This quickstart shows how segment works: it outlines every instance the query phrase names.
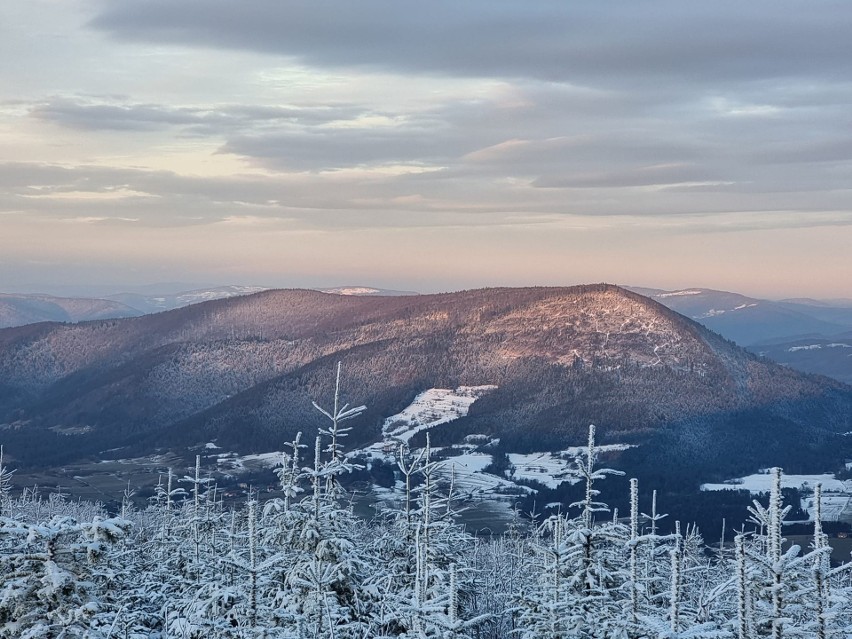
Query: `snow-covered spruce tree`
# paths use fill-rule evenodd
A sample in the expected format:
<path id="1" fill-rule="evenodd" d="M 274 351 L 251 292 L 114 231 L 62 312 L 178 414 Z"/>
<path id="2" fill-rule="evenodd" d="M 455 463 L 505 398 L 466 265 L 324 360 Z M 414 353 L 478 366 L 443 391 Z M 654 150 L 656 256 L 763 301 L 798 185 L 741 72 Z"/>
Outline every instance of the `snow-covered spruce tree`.
<path id="1" fill-rule="evenodd" d="M 29 523 L 4 517 L 0 519 L 0 554 L 2 581 L 0 596 L 0 637 L 27 639 L 50 639 L 54 637 L 84 637 L 95 639 L 108 636 L 118 610 L 110 600 L 109 594 L 118 573 L 114 555 L 109 552 L 111 546 L 123 538 L 130 530 L 130 523 L 122 519 L 97 516 L 89 522 L 79 523 L 70 516 L 57 516 L 39 523 Z"/>
<path id="2" fill-rule="evenodd" d="M 676 522 L 674 534 L 664 538 L 667 544 L 657 548 L 668 548 L 668 591 L 654 600 L 655 604 L 647 614 L 640 614 L 638 636 L 663 637 L 670 639 L 721 639 L 731 637 L 729 599 L 725 595 L 731 591 L 732 582 L 728 579 L 715 580 L 721 575 L 703 555 L 703 542 L 694 527 L 687 527 L 685 533 L 681 531 L 680 522 Z"/>
<path id="3" fill-rule="evenodd" d="M 167 602 L 176 601 L 184 586 L 175 568 L 175 559 L 178 548 L 165 533 L 166 514 L 161 503 L 165 502 L 165 485 L 161 484 L 148 507 L 144 510 L 126 509 L 133 525 L 129 533 L 115 549 L 119 556 L 121 570 L 109 592 L 116 604 L 121 606 L 121 611 L 115 621 L 113 635 L 130 639 L 147 638 L 164 629 L 163 611 Z"/>
<path id="4" fill-rule="evenodd" d="M 405 488 L 397 507 L 390 505 L 382 510 L 366 531 L 371 534 L 366 555 L 379 558 L 380 570 L 372 571 L 364 586 L 376 593 L 376 630 L 379 636 L 412 637 L 462 637 L 474 630 L 484 617 L 474 604 L 477 593 L 473 539 L 454 521 L 453 472 L 448 486 L 440 477 L 446 474 L 439 469 L 444 462 L 432 460 L 430 439 L 427 435 L 427 447 L 411 455 L 404 444 L 400 446 L 398 466 Z"/>
<path id="5" fill-rule="evenodd" d="M 351 472 L 355 467 L 346 462 L 342 449 L 342 444 L 341 440 L 350 434 L 351 427 L 342 427 L 341 422 L 356 418 L 366 410 L 366 406 L 362 405 L 350 408 L 348 404 L 340 405 L 340 383 L 342 367 L 342 363 L 338 361 L 336 373 L 333 408 L 329 410 L 324 409 L 315 402 L 312 402 L 313 407 L 325 416 L 331 422 L 327 429 L 319 429 L 319 435 L 329 438 L 325 451 L 329 457 L 325 465 L 324 470 L 326 477 L 326 492 L 332 494 L 337 484 L 336 477 L 341 474 Z"/>
<path id="6" fill-rule="evenodd" d="M 375 576 L 385 582 L 381 587 L 385 593 L 381 607 L 383 632 L 401 636 L 432 636 L 441 630 L 434 624 L 430 624 L 429 620 L 447 609 L 448 567 L 458 560 L 464 546 L 459 540 L 468 538 L 453 521 L 452 488 L 445 494 L 441 493 L 438 470 L 444 463 L 432 460 L 431 441 L 427 432 L 427 444 L 422 450 L 410 451 L 406 442 L 400 442 L 397 452 L 397 468 L 402 481 L 402 494 L 398 508 L 389 507 L 384 510 L 374 524 L 381 527 L 382 534 L 376 538 L 374 552 L 387 560 L 386 573 Z M 456 575 L 466 577 L 471 573 L 460 569 Z"/>
<path id="7" fill-rule="evenodd" d="M 549 518 L 541 525 L 541 543 L 537 544 L 542 578 L 537 587 L 520 600 L 519 624 L 521 637 L 605 637 L 626 636 L 629 618 L 624 615 L 623 593 L 629 590 L 630 574 L 626 564 L 631 531 L 611 516 L 595 522 L 595 515 L 609 511 L 607 505 L 594 500 L 600 492 L 593 487 L 595 482 L 620 471 L 596 468 L 597 453 L 594 426 L 590 426 L 588 442 L 584 455 L 575 460 L 576 473 L 585 481 L 585 499 L 570 505 L 580 509 L 579 515 L 573 518 L 560 514 Z"/>
<path id="8" fill-rule="evenodd" d="M 751 606 L 751 623 L 745 629 L 755 637 L 767 636 L 776 639 L 784 637 L 814 636 L 835 631 L 836 626 L 830 630 L 829 623 L 832 615 L 827 615 L 825 608 L 832 603 L 824 590 L 821 594 L 817 585 L 824 567 L 824 557 L 828 551 L 820 541 L 815 540 L 815 547 L 808 553 L 802 556 L 800 546 L 793 544 L 784 552 L 783 524 L 790 507 L 784 507 L 781 489 L 781 468 L 773 468 L 769 504 L 765 509 L 757 500 L 749 509 L 753 521 L 762 531 L 743 542 L 743 558 L 747 593 L 746 600 Z"/>
<path id="9" fill-rule="evenodd" d="M 315 404 L 316 408 L 330 420 L 330 427 L 321 430 L 315 442 L 313 466 L 304 468 L 299 472 L 282 470 L 282 480 L 293 484 L 291 499 L 298 493 L 294 486 L 302 476 L 309 481 L 311 490 L 300 501 L 280 505 L 267 510 L 267 515 L 278 523 L 271 527 L 272 533 L 284 547 L 277 550 L 285 555 L 274 559 L 281 567 L 272 606 L 276 608 L 274 622 L 303 637 L 335 637 L 341 639 L 369 635 L 376 594 L 363 586 L 368 573 L 368 558 L 358 552 L 359 530 L 366 524 L 356 518 L 347 502 L 339 480 L 341 474 L 350 472 L 354 468 L 342 454 L 341 441 L 349 429 L 341 427 L 341 422 L 358 416 L 366 409 L 362 405 L 353 409 L 340 405 L 341 367 L 337 367 L 333 409 L 327 410 Z M 293 449 L 294 456 L 298 454 L 299 445 L 297 440 Z M 329 443 L 323 448 L 322 437 L 326 437 Z M 277 527 L 286 523 L 287 531 Z"/>
<path id="10" fill-rule="evenodd" d="M 519 634 L 524 639 L 534 639 L 548 637 L 559 639 L 575 636 L 577 621 L 572 612 L 576 595 L 569 581 L 581 559 L 582 548 L 568 539 L 569 520 L 560 513 L 545 520 L 540 529 L 540 542 L 532 546 L 538 555 L 537 567 L 540 580 L 520 597 L 517 603 L 519 609 Z"/>
<path id="11" fill-rule="evenodd" d="M 213 479 L 201 476 L 201 456 L 196 454 L 194 472 L 194 476 L 187 475 L 179 481 L 190 484 L 191 506 L 189 513 L 185 513 L 181 523 L 187 524 L 190 535 L 189 572 L 196 581 L 200 581 L 203 574 L 202 549 L 209 540 L 213 527 L 210 517 L 211 496 L 206 490 Z"/>
<path id="12" fill-rule="evenodd" d="M 523 527 L 518 511 L 514 509 L 512 519 L 505 534 L 498 536 L 475 538 L 471 556 L 472 577 L 470 596 L 468 601 L 470 614 L 477 617 L 485 615 L 485 619 L 476 630 L 476 637 L 495 639 L 499 637 L 513 637 L 518 629 L 518 611 L 515 605 L 518 600 L 525 601 L 527 591 L 539 576 L 528 531 Z"/>
<path id="13" fill-rule="evenodd" d="M 217 492 L 211 480 L 202 476 L 200 456 L 197 456 L 193 474 L 185 476 L 182 481 L 191 485 L 188 498 L 180 504 L 170 522 L 170 534 L 165 546 L 171 549 L 172 554 L 168 561 L 167 578 L 169 595 L 165 600 L 161 613 L 165 629 L 174 635 L 193 639 L 218 636 L 214 633 L 219 631 L 221 618 L 234 619 L 230 612 L 237 602 L 227 589 L 233 576 L 230 570 L 223 570 L 222 561 L 231 547 L 227 533 L 231 518 L 217 498 Z"/>
<path id="14" fill-rule="evenodd" d="M 274 568 L 286 559 L 282 553 L 271 552 L 261 545 L 256 501 L 250 497 L 247 507 L 238 513 L 232 511 L 226 543 L 216 545 L 218 552 L 228 548 L 227 555 L 218 560 L 219 570 L 213 578 L 199 588 L 191 605 L 184 608 L 180 622 L 170 624 L 172 630 L 179 630 L 188 636 L 219 639 L 232 638 L 250 639 L 256 637 L 273 638 L 294 636 L 292 632 L 274 626 L 274 613 L 271 609 L 272 595 L 276 588 Z"/>
<path id="15" fill-rule="evenodd" d="M 0 516 L 7 515 L 8 505 L 10 500 L 12 484 L 12 479 L 14 471 L 7 468 L 4 458 L 4 447 L 0 444 Z"/>
<path id="16" fill-rule="evenodd" d="M 405 443 L 401 441 L 398 451 L 398 467 L 405 487 L 400 501 L 388 503 L 376 515 L 370 525 L 362 529 L 367 535 L 363 540 L 362 555 L 379 560 L 372 567 L 365 580 L 364 587 L 373 594 L 375 605 L 372 622 L 377 636 L 405 636 L 413 627 L 412 614 L 416 591 L 415 582 L 422 568 L 418 563 L 418 530 L 421 523 L 419 497 L 415 492 L 415 487 L 425 463 L 426 448 L 411 455 Z"/>
<path id="17" fill-rule="evenodd" d="M 463 633 L 477 626 L 486 617 L 467 615 L 461 592 L 467 592 L 471 587 L 469 579 L 471 572 L 468 550 L 472 540 L 454 520 L 453 503 L 453 472 L 449 486 L 444 491 L 437 472 L 444 462 L 432 460 L 431 440 L 427 432 L 425 453 L 420 471 L 422 482 L 415 490 L 418 495 L 417 503 L 415 544 L 416 548 L 414 591 L 410 607 L 409 626 L 421 637 L 464 637 Z"/>
<path id="18" fill-rule="evenodd" d="M 822 484 L 816 483 L 813 500 L 814 510 L 814 534 L 810 556 L 812 560 L 812 577 L 811 614 L 804 626 L 807 632 L 816 639 L 827 639 L 847 635 L 852 625 L 852 611 L 849 606 L 852 599 L 848 581 L 852 564 L 847 563 L 832 570 L 830 563 L 831 548 L 828 543 L 828 538 L 822 528 Z M 845 576 L 847 583 L 842 583 Z"/>

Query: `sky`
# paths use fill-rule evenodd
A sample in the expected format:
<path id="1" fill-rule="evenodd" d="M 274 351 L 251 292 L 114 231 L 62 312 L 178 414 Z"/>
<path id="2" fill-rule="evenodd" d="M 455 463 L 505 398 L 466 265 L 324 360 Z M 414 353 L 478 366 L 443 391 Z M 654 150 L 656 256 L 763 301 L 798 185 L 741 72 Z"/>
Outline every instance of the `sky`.
<path id="1" fill-rule="evenodd" d="M 428 292 L 501 285 L 567 285 L 600 281 L 670 289 L 701 286 L 767 297 L 852 297 L 852 3 L 820 1 L 548 0 L 429 0 L 4 0 L 0 5 L 0 292 L 56 292 L 168 282 L 301 286 L 365 285 Z"/>

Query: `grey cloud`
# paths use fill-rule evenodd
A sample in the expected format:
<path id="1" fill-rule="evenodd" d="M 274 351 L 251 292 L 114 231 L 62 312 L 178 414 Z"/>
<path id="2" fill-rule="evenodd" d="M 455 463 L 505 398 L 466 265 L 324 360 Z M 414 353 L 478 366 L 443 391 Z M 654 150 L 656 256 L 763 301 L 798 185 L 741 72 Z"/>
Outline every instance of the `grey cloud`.
<path id="1" fill-rule="evenodd" d="M 222 147 L 221 152 L 242 155 L 253 159 L 267 167 L 278 169 L 307 170 L 330 169 L 363 165 L 412 162 L 421 163 L 440 162 L 443 158 L 453 157 L 464 143 L 461 139 L 409 130 L 363 130 L 341 129 L 318 132 L 295 132 L 287 134 L 245 136 L 232 138 Z"/>
<path id="2" fill-rule="evenodd" d="M 650 191 L 634 185 L 628 198 L 613 199 L 611 186 L 588 185 L 546 189 L 495 181 L 492 176 L 456 178 L 450 171 L 374 179 L 312 174 L 277 176 L 188 177 L 169 172 L 95 167 L 60 168 L 48 165 L 0 164 L 0 210 L 56 219 L 107 218 L 97 223 L 137 219 L 138 226 L 155 227 L 204 225 L 242 216 L 272 219 L 295 228 L 365 230 L 369 229 L 549 224 L 571 215 L 644 218 L 652 225 L 666 221 L 684 229 L 711 230 L 716 214 L 734 213 L 743 216 L 744 225 L 750 213 L 787 212 L 786 217 L 758 216 L 754 223 L 761 228 L 788 227 L 791 214 L 803 226 L 820 226 L 848 211 L 848 192 L 790 192 L 730 191 L 705 189 L 702 193 L 674 188 Z M 116 195 L 105 199 L 77 198 L 77 192 Z M 630 175 L 611 178 L 607 184 L 631 179 Z"/>
<path id="3" fill-rule="evenodd" d="M 61 97 L 55 97 L 32 106 L 30 110 L 30 116 L 67 127 L 85 130 L 156 131 L 175 127 L 201 135 L 220 134 L 266 126 L 294 124 L 302 126 L 317 126 L 340 120 L 350 120 L 364 114 L 364 108 L 348 105 L 313 105 L 301 107 L 281 107 L 246 105 L 214 105 L 206 108 L 194 107 L 180 107 L 157 104 L 120 103 L 107 103 Z"/>
<path id="4" fill-rule="evenodd" d="M 674 185 L 691 182 L 710 181 L 711 177 L 707 169 L 691 165 L 661 165 L 641 167 L 629 170 L 592 173 L 577 173 L 565 176 L 550 176 L 539 178 L 533 184 L 539 187 L 577 188 L 626 187 L 661 185 Z"/>
<path id="5" fill-rule="evenodd" d="M 426 3 L 408 3 L 391 0 L 333 0 L 329 2 L 257 0 L 235 3 L 229 0 L 124 0 L 107 3 L 91 25 L 123 39 L 242 49 L 296 57 L 314 66 L 354 66 L 455 75 L 497 77 L 531 77 L 601 86 L 660 78 L 693 84 L 798 76 L 848 79 L 852 72 L 846 60 L 852 58 L 852 5 L 840 0 L 806 4 L 792 0 L 765 0 L 692 3 L 677 0 L 592 2 L 480 0 L 436 0 Z"/>
<path id="6" fill-rule="evenodd" d="M 86 130 L 100 130 L 139 131 L 160 129 L 165 125 L 181 125 L 198 124 L 204 120 L 202 116 L 189 110 L 164 108 L 154 105 L 131 105 L 85 104 L 70 100 L 57 98 L 35 106 L 30 111 L 30 115 L 39 119 L 55 122 L 71 128 Z"/>
<path id="7" fill-rule="evenodd" d="M 852 136 L 848 133 L 844 132 L 820 139 L 798 139 L 778 141 L 766 147 L 756 149 L 748 154 L 755 160 L 766 164 L 789 163 L 823 163 L 848 162 L 852 161 Z"/>

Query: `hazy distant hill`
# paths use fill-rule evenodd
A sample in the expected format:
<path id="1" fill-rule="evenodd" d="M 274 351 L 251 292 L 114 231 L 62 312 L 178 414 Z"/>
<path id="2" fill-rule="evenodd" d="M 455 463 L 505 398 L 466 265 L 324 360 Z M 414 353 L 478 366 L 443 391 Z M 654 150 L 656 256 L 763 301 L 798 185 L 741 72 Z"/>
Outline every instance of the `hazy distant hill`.
<path id="1" fill-rule="evenodd" d="M 696 288 L 673 291 L 665 291 L 657 289 L 631 288 L 699 322 L 729 339 L 773 360 L 801 371 L 826 375 L 847 383 L 852 383 L 852 356 L 841 347 L 828 345 L 848 341 L 852 331 L 852 305 L 847 300 L 821 301 L 806 299 L 771 301 L 751 298 L 734 293 Z M 810 345 L 815 347 L 806 350 L 802 347 Z"/>
<path id="2" fill-rule="evenodd" d="M 141 292 L 129 292 L 109 294 L 100 298 L 78 297 L 62 297 L 34 294 L 0 294 L 0 329 L 45 321 L 74 322 L 92 320 L 131 317 L 170 310 L 210 300 L 223 299 L 260 292 L 269 289 L 261 286 L 215 286 L 174 292 L 164 283 L 162 292 L 155 288 Z M 359 286 L 345 286 L 326 289 L 322 292 L 342 295 L 365 296 L 390 296 L 417 295 L 415 292 L 393 290 Z"/>
<path id="3" fill-rule="evenodd" d="M 630 287 L 635 291 L 648 296 L 670 308 L 695 320 L 741 345 L 746 346 L 779 339 L 810 336 L 830 336 L 852 328 L 852 307 L 837 307 L 811 300 L 777 302 L 747 297 L 736 293 L 697 288 L 675 291 Z"/>
<path id="4" fill-rule="evenodd" d="M 728 477 L 760 465 L 833 464 L 844 455 L 845 440 L 833 433 L 852 431 L 852 389 L 824 378 L 805 376 L 752 355 L 688 319 L 647 298 L 611 285 L 565 288 L 489 289 L 447 294 L 393 297 L 332 295 L 303 290 L 276 290 L 199 304 L 155 315 L 74 325 L 36 325 L 0 330 L 0 437 L 23 463 L 46 463 L 123 446 L 114 456 L 211 441 L 238 450 L 272 450 L 301 430 L 312 434 L 320 422 L 309 402 L 328 396 L 334 361 L 343 360 L 347 397 L 370 406 L 346 444 L 375 441 L 382 419 L 403 409 L 421 390 L 493 383 L 499 388 L 474 404 L 469 416 L 433 433 L 436 440 L 454 440 L 474 432 L 501 437 L 501 445 L 519 452 L 582 443 L 589 422 L 598 423 L 603 441 L 643 443 L 627 461 L 639 468 L 687 467 L 699 475 Z"/>
<path id="5" fill-rule="evenodd" d="M 75 322 L 108 318 L 120 318 L 141 315 L 140 311 L 114 300 L 62 297 L 33 294 L 8 294 L 0 293 L 0 328 L 4 328 L 45 321 L 64 322 Z"/>
<path id="6" fill-rule="evenodd" d="M 852 335 L 841 336 L 829 339 L 815 338 L 785 341 L 752 347 L 753 350 L 775 361 L 802 371 L 827 375 L 846 383 L 852 385 Z"/>
<path id="7" fill-rule="evenodd" d="M 117 301 L 139 310 L 142 313 L 152 313 L 170 310 L 197 303 L 218 299 L 224 299 L 237 296 L 256 293 L 268 289 L 257 286 L 219 286 L 172 293 L 162 293 L 158 292 L 146 293 L 121 293 L 105 296 L 109 299 Z"/>
<path id="8" fill-rule="evenodd" d="M 403 291 L 388 289 L 378 289 L 370 287 L 358 286 L 343 286 L 337 287 L 320 289 L 321 292 L 342 295 L 367 296 L 404 296 L 417 295 L 418 293 L 411 291 Z"/>

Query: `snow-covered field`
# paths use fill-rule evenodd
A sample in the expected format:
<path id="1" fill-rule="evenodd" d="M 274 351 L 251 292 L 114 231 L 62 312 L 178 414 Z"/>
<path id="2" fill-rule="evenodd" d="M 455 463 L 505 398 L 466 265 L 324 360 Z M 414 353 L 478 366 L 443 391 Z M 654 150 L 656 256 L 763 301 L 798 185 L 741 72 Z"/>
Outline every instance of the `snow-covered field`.
<path id="1" fill-rule="evenodd" d="M 223 471 L 230 470 L 241 471 L 251 468 L 273 468 L 279 465 L 281 462 L 283 451 L 273 451 L 271 452 L 239 456 L 234 453 L 222 453 L 215 455 L 219 469 Z"/>
<path id="2" fill-rule="evenodd" d="M 818 483 L 822 484 L 822 521 L 836 521 L 852 517 L 852 480 L 845 481 L 836 479 L 833 474 L 815 474 L 813 475 L 782 475 L 782 487 L 794 487 L 807 494 L 812 492 Z M 703 484 L 701 490 L 709 491 L 722 490 L 748 490 L 753 494 L 769 492 L 771 488 L 772 475 L 767 473 L 758 473 L 723 483 Z M 815 510 L 812 495 L 808 495 L 802 498 L 802 508 L 808 512 L 811 520 Z"/>
<path id="3" fill-rule="evenodd" d="M 465 453 L 450 456 L 438 466 L 437 474 L 444 481 L 453 481 L 457 494 L 470 497 L 485 495 L 492 497 L 507 497 L 534 490 L 517 483 L 513 479 L 533 480 L 552 489 L 563 481 L 578 481 L 569 471 L 575 456 L 584 452 L 584 447 L 570 448 L 557 454 L 547 453 L 515 454 L 509 456 L 515 472 L 507 478 L 483 472 L 492 461 L 492 455 L 477 449 L 477 445 L 467 444 L 461 446 Z M 359 451 L 354 451 L 351 456 L 392 459 L 397 449 L 396 442 L 408 443 L 415 434 L 441 424 L 446 424 L 467 415 L 470 407 L 480 397 L 496 389 L 493 385 L 465 386 L 454 389 L 429 389 L 417 395 L 412 403 L 401 412 L 386 419 L 383 425 L 384 440 Z M 626 445 L 601 446 L 600 450 L 624 450 Z M 486 445 L 490 438 L 482 437 Z"/>
<path id="4" fill-rule="evenodd" d="M 577 482 L 580 478 L 572 472 L 575 457 L 585 454 L 586 446 L 571 447 L 556 453 L 542 452 L 509 455 L 511 469 L 505 478 L 484 471 L 494 461 L 489 450 L 498 441 L 484 435 L 469 435 L 462 444 L 445 449 L 434 448 L 435 459 L 439 459 L 435 467 L 435 475 L 444 485 L 452 482 L 454 495 L 458 498 L 471 499 L 484 498 L 509 503 L 519 495 L 535 492 L 535 488 L 516 482 L 522 480 L 536 482 L 548 488 L 554 488 L 564 481 Z M 433 388 L 419 393 L 408 407 L 402 411 L 385 419 L 382 428 L 382 440 L 347 453 L 347 457 L 369 465 L 374 459 L 395 465 L 398 458 L 400 447 L 407 445 L 415 434 L 442 424 L 447 424 L 467 415 L 471 405 L 481 397 L 497 388 L 494 384 L 443 389 Z M 217 459 L 219 470 L 226 473 L 233 471 L 239 473 L 250 469 L 273 468 L 281 462 L 282 452 L 278 451 L 249 455 L 241 455 L 222 451 L 212 442 L 205 445 L 205 450 Z M 402 497 L 403 485 L 399 483 L 394 488 L 386 489 L 374 487 L 371 494 L 379 502 L 397 501 Z M 631 446 L 624 444 L 610 444 L 596 447 L 599 452 L 623 451 Z M 418 454 L 418 450 L 411 450 L 412 455 Z"/>
<path id="5" fill-rule="evenodd" d="M 462 386 L 455 389 L 429 389 L 417 395 L 412 403 L 401 412 L 386 419 L 382 428 L 385 438 L 391 438 L 407 443 L 416 433 L 454 420 L 467 415 L 470 407 L 477 399 L 497 388 L 493 385 L 482 385 L 480 386 Z"/>
<path id="6" fill-rule="evenodd" d="M 452 479 L 455 493 L 461 497 L 475 498 L 486 495 L 490 497 L 500 494 L 516 494 L 520 492 L 533 492 L 531 488 L 520 486 L 507 479 L 501 478 L 495 475 L 482 472 L 492 461 L 492 456 L 486 453 L 476 452 L 471 452 L 452 457 L 440 463 L 437 469 L 437 473 L 441 479 L 448 482 Z"/>
<path id="7" fill-rule="evenodd" d="M 806 350 L 817 350 L 825 348 L 852 348 L 852 345 L 844 343 L 830 343 L 828 344 L 812 344 L 808 345 L 796 346 L 788 348 L 788 352 L 794 352 Z"/>
<path id="8" fill-rule="evenodd" d="M 802 490 L 811 490 L 820 482 L 824 492 L 852 492 L 852 482 L 846 482 L 835 479 L 834 474 L 817 474 L 813 475 L 782 475 L 782 487 L 792 487 Z M 759 473 L 721 483 L 714 483 L 702 484 L 701 489 L 705 491 L 726 490 L 747 490 L 754 494 L 771 491 L 772 475 L 767 473 Z"/>
<path id="9" fill-rule="evenodd" d="M 838 521 L 843 518 L 845 513 L 852 507 L 852 494 L 845 494 L 823 493 L 822 500 L 822 515 L 821 519 L 824 521 Z M 814 518 L 815 507 L 813 497 L 808 498 L 803 498 L 802 508 L 807 511 L 811 520 Z"/>
<path id="10" fill-rule="evenodd" d="M 510 474 L 511 479 L 535 481 L 549 488 L 555 488 L 564 481 L 575 483 L 581 479 L 577 476 L 571 473 L 572 462 L 565 458 L 546 452 L 544 453 L 516 454 L 509 454 L 509 459 L 514 469 Z"/>

